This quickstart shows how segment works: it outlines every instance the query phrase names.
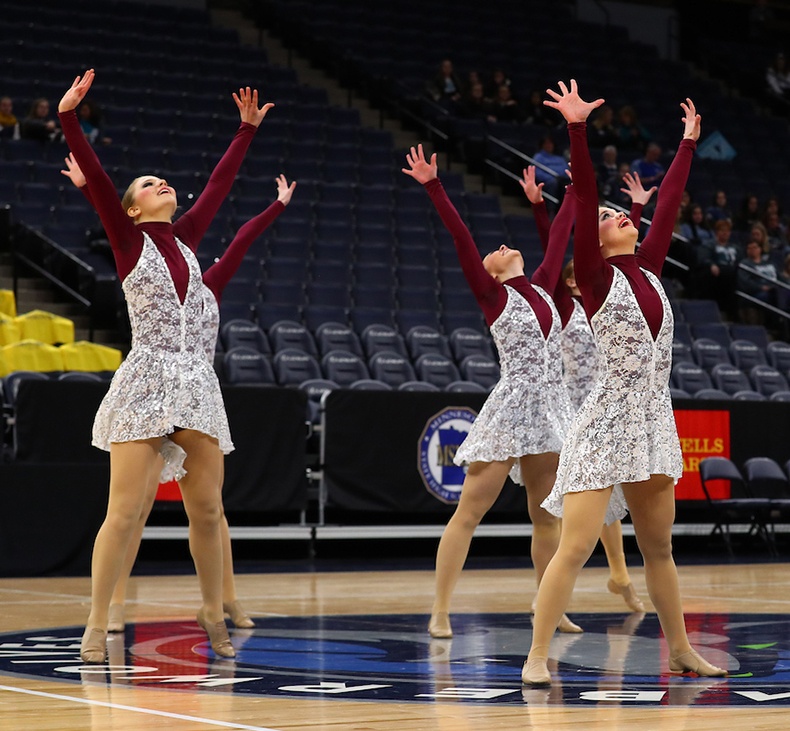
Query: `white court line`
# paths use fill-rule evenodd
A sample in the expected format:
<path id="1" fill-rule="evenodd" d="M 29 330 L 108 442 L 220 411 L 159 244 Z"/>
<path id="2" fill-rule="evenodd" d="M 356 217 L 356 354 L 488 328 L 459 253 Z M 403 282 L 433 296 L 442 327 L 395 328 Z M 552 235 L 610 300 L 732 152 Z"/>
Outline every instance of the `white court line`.
<path id="1" fill-rule="evenodd" d="M 61 700 L 134 712 L 175 719 L 195 722 L 232 729 L 240 729 L 246 731 L 277 731 L 276 729 L 232 723 L 150 709 L 107 702 L 98 701 L 13 687 L 0 685 L 0 691 L 16 692 L 50 699 Z"/>

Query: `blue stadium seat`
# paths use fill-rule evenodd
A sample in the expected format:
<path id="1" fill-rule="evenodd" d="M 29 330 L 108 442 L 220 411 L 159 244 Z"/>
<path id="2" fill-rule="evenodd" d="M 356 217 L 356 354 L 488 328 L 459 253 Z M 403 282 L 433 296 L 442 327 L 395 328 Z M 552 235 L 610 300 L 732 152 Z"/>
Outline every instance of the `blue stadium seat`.
<path id="1" fill-rule="evenodd" d="M 335 381 L 341 387 L 349 387 L 353 383 L 360 380 L 371 378 L 366 363 L 358 354 L 344 350 L 331 350 L 322 357 L 321 364 L 325 378 Z"/>
<path id="2" fill-rule="evenodd" d="M 397 390 L 401 391 L 418 392 L 438 392 L 443 389 L 432 383 L 424 381 L 414 380 L 416 381 L 408 381 L 401 384 Z"/>
<path id="3" fill-rule="evenodd" d="M 448 358 L 452 357 L 448 339 L 443 333 L 436 329 L 428 326 L 419 325 L 413 327 L 406 333 L 405 338 L 408 350 L 412 361 L 416 362 L 419 357 L 426 353 L 433 353 Z"/>
<path id="4" fill-rule="evenodd" d="M 284 386 L 298 386 L 305 381 L 324 378 L 320 364 L 314 356 L 300 349 L 294 348 L 285 348 L 275 353 L 272 363 L 278 385 Z"/>
<path id="5" fill-rule="evenodd" d="M 361 357 L 363 353 L 362 345 L 359 337 L 355 331 L 348 325 L 338 322 L 327 321 L 317 327 L 314 332 L 314 336 L 320 355 L 323 356 L 333 350 L 345 350 Z"/>
<path id="6" fill-rule="evenodd" d="M 267 356 L 255 348 L 239 345 L 226 351 L 222 357 L 223 366 L 224 382 L 233 385 L 275 385 L 274 371 Z"/>
<path id="7" fill-rule="evenodd" d="M 494 387 L 499 380 L 500 376 L 500 368 L 496 361 L 481 354 L 472 354 L 467 356 L 461 361 L 460 368 L 460 372 L 465 380 L 478 383 L 488 390 Z"/>
<path id="8" fill-rule="evenodd" d="M 404 357 L 408 358 L 408 353 L 405 341 L 402 335 L 393 326 L 380 323 L 374 323 L 367 326 L 361 333 L 361 339 L 365 352 L 367 358 L 369 359 L 375 354 L 382 351 L 389 352 L 394 352 Z"/>
<path id="9" fill-rule="evenodd" d="M 453 362 L 451 358 L 433 353 L 425 353 L 417 358 L 414 365 L 417 374 L 420 380 L 425 381 L 434 385 L 439 389 L 443 389 L 452 382 L 461 380 L 460 372 Z"/>
<path id="10" fill-rule="evenodd" d="M 745 373 L 735 366 L 728 363 L 721 363 L 713 366 L 711 373 L 713 384 L 716 388 L 726 392 L 727 394 L 731 395 L 739 391 L 750 390 L 752 385 L 746 373 Z"/>
<path id="11" fill-rule="evenodd" d="M 737 340 L 730 343 L 729 350 L 732 363 L 745 372 L 749 372 L 754 366 L 761 365 L 767 365 L 767 360 L 766 355 L 762 348 L 750 341 L 746 340 Z"/>
<path id="12" fill-rule="evenodd" d="M 705 388 L 712 388 L 712 382 L 710 376 L 701 366 L 693 364 L 680 362 L 672 366 L 671 377 L 674 386 L 687 392 L 693 396 L 699 390 Z"/>
<path id="13" fill-rule="evenodd" d="M 274 354 L 284 349 L 298 350 L 314 357 L 318 357 L 318 350 L 313 336 L 307 326 L 298 321 L 290 320 L 282 320 L 269 325 L 267 332 Z"/>
<path id="14" fill-rule="evenodd" d="M 727 349 L 732 341 L 728 326 L 722 322 L 718 323 L 690 323 L 691 331 L 694 340 L 704 338 L 716 341 Z"/>
<path id="15" fill-rule="evenodd" d="M 753 366 L 749 371 L 749 375 L 753 386 L 755 390 L 766 397 L 770 397 L 775 391 L 788 391 L 788 382 L 784 375 L 770 366 L 758 364 Z"/>
<path id="16" fill-rule="evenodd" d="M 221 325 L 219 339 L 226 352 L 238 346 L 245 346 L 264 354 L 271 355 L 271 347 L 264 331 L 255 323 L 250 320 L 229 320 Z"/>
<path id="17" fill-rule="evenodd" d="M 702 367 L 709 371 L 716 365 L 722 363 L 729 364 L 730 360 L 727 349 L 719 343 L 709 338 L 698 338 L 693 341 L 691 348 L 695 362 Z"/>
<path id="18" fill-rule="evenodd" d="M 721 314 L 718 305 L 715 300 L 684 299 L 680 303 L 680 308 L 684 316 L 685 321 L 692 324 L 722 323 Z"/>
<path id="19" fill-rule="evenodd" d="M 766 348 L 766 355 L 768 360 L 768 364 L 786 375 L 790 373 L 790 343 L 782 341 L 771 341 Z"/>

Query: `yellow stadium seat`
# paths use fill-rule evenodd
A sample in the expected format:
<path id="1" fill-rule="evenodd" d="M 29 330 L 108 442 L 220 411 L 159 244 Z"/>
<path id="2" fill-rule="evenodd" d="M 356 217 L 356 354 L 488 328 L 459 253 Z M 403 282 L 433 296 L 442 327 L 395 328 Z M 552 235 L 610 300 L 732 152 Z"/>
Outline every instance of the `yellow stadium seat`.
<path id="1" fill-rule="evenodd" d="M 67 318 L 39 309 L 19 315 L 15 318 L 21 329 L 21 336 L 23 340 L 31 339 L 53 345 L 57 344 L 74 342 L 75 332 L 74 322 Z"/>
<path id="2" fill-rule="evenodd" d="M 62 358 L 64 370 L 71 371 L 106 372 L 115 371 L 120 366 L 122 359 L 122 352 L 118 349 L 87 341 L 78 341 L 73 343 L 65 344 L 59 348 Z"/>
<path id="3" fill-rule="evenodd" d="M 21 329 L 15 318 L 4 314 L 0 312 L 0 346 L 4 346 L 21 340 Z"/>
<path id="4" fill-rule="evenodd" d="M 16 317 L 17 313 L 16 302 L 14 293 L 12 290 L 4 289 L 0 289 L 0 313 L 12 317 Z"/>
<path id="5" fill-rule="evenodd" d="M 6 371 L 1 374 L 4 376 L 13 371 L 26 370 L 42 372 L 60 372 L 64 370 L 63 360 L 59 348 L 39 341 L 28 339 L 0 347 L 0 358 Z"/>

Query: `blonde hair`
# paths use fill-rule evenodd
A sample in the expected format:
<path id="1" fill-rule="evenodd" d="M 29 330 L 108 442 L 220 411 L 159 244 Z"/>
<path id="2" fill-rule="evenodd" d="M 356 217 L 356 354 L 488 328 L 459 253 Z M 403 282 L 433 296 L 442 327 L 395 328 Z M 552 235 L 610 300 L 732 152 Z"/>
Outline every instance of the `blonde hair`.
<path id="1" fill-rule="evenodd" d="M 126 190 L 121 200 L 121 204 L 125 214 L 134 203 L 135 198 L 134 189 L 136 184 L 143 176 L 139 176 L 133 180 Z"/>

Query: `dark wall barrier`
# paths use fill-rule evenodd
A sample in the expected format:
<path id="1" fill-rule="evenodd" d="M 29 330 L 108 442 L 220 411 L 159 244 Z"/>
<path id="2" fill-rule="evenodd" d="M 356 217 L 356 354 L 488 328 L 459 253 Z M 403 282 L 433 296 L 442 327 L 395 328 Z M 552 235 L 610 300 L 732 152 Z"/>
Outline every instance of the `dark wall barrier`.
<path id="1" fill-rule="evenodd" d="M 454 508 L 446 503 L 456 498 L 464 475 L 451 465 L 452 457 L 466 430 L 464 409 L 480 410 L 485 396 L 472 394 L 335 391 L 327 396 L 324 465 L 330 505 L 347 510 L 365 511 L 449 513 Z M 790 456 L 790 403 L 690 400 L 677 402 L 675 409 L 684 456 L 684 476 L 678 486 L 679 516 L 681 520 L 684 505 L 694 509 L 697 518 L 704 499 L 699 483 L 698 464 L 705 456 L 718 455 L 732 458 L 739 466 L 750 456 L 769 456 L 783 464 Z M 511 512 L 515 521 L 526 517 L 523 490 L 509 481 L 492 512 Z"/>

